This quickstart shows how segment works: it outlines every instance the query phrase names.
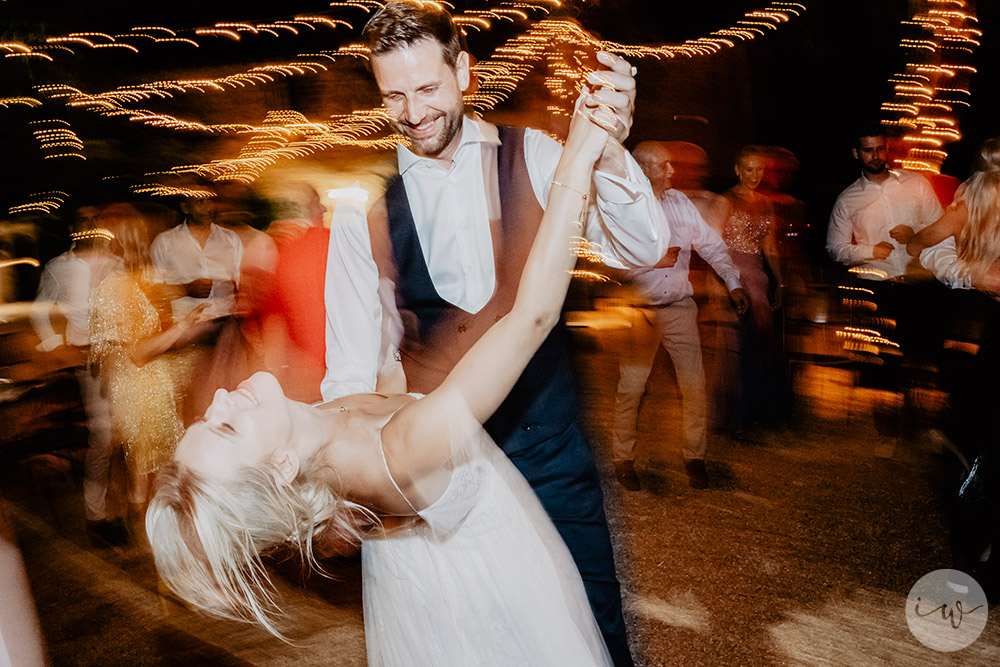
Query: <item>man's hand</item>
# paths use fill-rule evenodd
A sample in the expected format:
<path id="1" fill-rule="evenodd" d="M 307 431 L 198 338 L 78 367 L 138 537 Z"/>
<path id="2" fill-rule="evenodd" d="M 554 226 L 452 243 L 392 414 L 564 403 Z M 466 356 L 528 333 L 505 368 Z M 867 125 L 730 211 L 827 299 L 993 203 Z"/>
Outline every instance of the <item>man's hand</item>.
<path id="1" fill-rule="evenodd" d="M 731 300 L 738 315 L 742 316 L 746 313 L 750 306 L 751 302 L 749 294 L 742 288 L 736 288 L 729 292 Z"/>
<path id="2" fill-rule="evenodd" d="M 890 230 L 889 234 L 891 238 L 901 245 L 906 245 L 914 237 L 915 233 L 912 227 L 900 224 Z"/>
<path id="3" fill-rule="evenodd" d="M 890 255 L 894 248 L 892 244 L 886 241 L 884 241 L 877 244 L 873 247 L 873 256 L 875 260 L 884 260 Z"/>
<path id="4" fill-rule="evenodd" d="M 653 268 L 660 269 L 674 267 L 677 261 L 681 247 L 673 246 L 668 248 L 667 252 L 665 254 L 657 263 Z"/>
<path id="5" fill-rule="evenodd" d="M 590 99 L 610 110 L 614 115 L 616 121 L 606 144 L 604 153 L 597 165 L 598 171 L 625 177 L 625 166 L 624 149 L 621 144 L 627 137 L 632 124 L 636 89 L 634 76 L 636 71 L 627 60 L 610 53 L 601 51 L 596 55 L 600 67 L 588 75 L 587 84 L 590 94 Z"/>

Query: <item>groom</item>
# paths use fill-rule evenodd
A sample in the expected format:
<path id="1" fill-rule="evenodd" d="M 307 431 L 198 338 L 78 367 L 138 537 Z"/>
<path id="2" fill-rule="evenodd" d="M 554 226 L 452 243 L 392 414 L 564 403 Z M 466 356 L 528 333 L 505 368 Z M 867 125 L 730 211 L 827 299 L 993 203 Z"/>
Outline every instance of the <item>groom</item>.
<path id="1" fill-rule="evenodd" d="M 522 269 L 539 223 L 562 145 L 537 130 L 495 126 L 465 113 L 462 94 L 472 86 L 471 60 L 449 15 L 431 3 L 389 2 L 368 23 L 363 34 L 371 52 L 371 67 L 385 105 L 410 146 L 397 146 L 399 173 L 368 214 L 369 235 L 351 225 L 333 225 L 327 270 L 327 373 L 322 387 L 325 401 L 350 392 L 389 388 L 390 378 L 406 378 L 402 391 L 429 393 L 487 328 L 511 309 Z M 577 423 L 577 406 L 564 328 L 557 327 L 538 351 L 504 403 L 487 423 L 485 428 L 530 483 L 564 539 L 582 575 L 590 603 L 616 665 L 632 665 L 622 613 L 621 598 L 599 480 L 590 449 Z M 610 54 L 599 55 L 601 70 L 590 75 L 587 83 L 598 100 L 616 111 L 619 141 L 609 140 L 594 179 L 600 215 L 591 210 L 586 232 L 588 239 L 630 266 L 653 265 L 669 246 L 662 211 L 641 171 L 620 145 L 630 127 L 634 101 L 634 72 L 627 62 Z"/>

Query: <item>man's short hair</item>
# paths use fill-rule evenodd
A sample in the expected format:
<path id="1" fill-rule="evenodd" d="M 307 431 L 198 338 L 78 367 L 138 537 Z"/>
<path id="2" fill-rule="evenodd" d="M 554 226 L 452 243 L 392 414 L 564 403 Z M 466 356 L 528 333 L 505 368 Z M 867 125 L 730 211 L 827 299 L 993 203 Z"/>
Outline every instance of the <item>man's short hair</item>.
<path id="1" fill-rule="evenodd" d="M 441 44 L 443 59 L 450 67 L 454 67 L 459 53 L 464 50 L 463 39 L 451 16 L 435 3 L 420 4 L 409 0 L 394 0 L 387 3 L 368 21 L 363 30 L 362 36 L 372 56 L 382 55 L 427 39 L 433 40 Z"/>
<path id="2" fill-rule="evenodd" d="M 649 168 L 654 166 L 668 155 L 666 146 L 662 142 L 658 141 L 647 140 L 639 143 L 630 151 L 633 158 L 645 172 Z"/>
<path id="3" fill-rule="evenodd" d="M 861 139 L 865 137 L 879 137 L 888 138 L 890 135 L 886 126 L 878 121 L 869 120 L 862 123 L 856 128 L 856 132 L 854 138 L 854 148 L 861 148 Z"/>

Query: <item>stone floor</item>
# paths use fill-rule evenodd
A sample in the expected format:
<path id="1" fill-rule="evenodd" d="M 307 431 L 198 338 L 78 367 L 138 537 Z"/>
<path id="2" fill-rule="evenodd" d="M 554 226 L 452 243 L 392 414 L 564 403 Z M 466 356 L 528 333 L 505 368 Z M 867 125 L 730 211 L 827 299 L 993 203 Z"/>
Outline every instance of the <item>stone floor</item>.
<path id="1" fill-rule="evenodd" d="M 613 482 L 608 443 L 616 368 L 614 353 L 599 338 L 587 341 L 578 354 L 586 426 L 605 477 L 607 508 L 614 536 L 634 654 L 639 665 L 1000 665 L 1000 615 L 994 609 L 982 637 L 965 650 L 944 654 L 925 647 L 910 634 L 903 612 L 908 590 L 923 574 L 952 565 L 943 502 L 951 456 L 918 416 L 933 415 L 941 399 L 931 390 L 905 402 L 896 393 L 857 387 L 855 373 L 842 367 L 801 365 L 793 373 L 795 397 L 788 426 L 745 433 L 738 438 L 713 434 L 709 443 L 710 488 L 701 492 L 689 488 L 679 457 L 677 396 L 667 363 L 657 362 L 641 412 L 638 469 L 644 490 L 630 493 Z M 83 529 L 79 478 L 74 468 L 31 477 L 24 471 L 6 470 L 3 486 L 31 583 L 52 665 L 365 665 L 359 562 L 354 556 L 329 561 L 335 581 L 311 575 L 305 583 L 298 567 L 288 562 L 277 566 L 279 586 L 295 633 L 287 644 L 253 628 L 192 613 L 161 593 L 146 548 L 94 548 Z M 886 428 L 885 415 L 909 410 L 905 428 Z"/>

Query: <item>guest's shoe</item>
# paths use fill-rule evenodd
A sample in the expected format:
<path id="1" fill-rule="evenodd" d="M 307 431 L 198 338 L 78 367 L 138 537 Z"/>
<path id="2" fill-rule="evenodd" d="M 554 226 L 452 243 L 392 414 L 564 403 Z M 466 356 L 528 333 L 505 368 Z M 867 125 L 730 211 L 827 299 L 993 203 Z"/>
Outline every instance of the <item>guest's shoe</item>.
<path id="1" fill-rule="evenodd" d="M 618 481 L 625 489 L 632 491 L 639 491 L 641 488 L 640 480 L 634 470 L 633 461 L 623 461 L 615 464 L 615 474 Z"/>
<path id="2" fill-rule="evenodd" d="M 126 546 L 129 542 L 129 533 L 120 519 L 110 520 L 90 521 L 87 522 L 87 532 L 93 545 L 100 548 L 111 546 Z"/>
<path id="3" fill-rule="evenodd" d="M 709 477 L 703 459 L 690 459 L 685 461 L 685 469 L 689 478 L 689 484 L 692 488 L 699 489 L 704 489 L 708 487 L 709 483 Z"/>

